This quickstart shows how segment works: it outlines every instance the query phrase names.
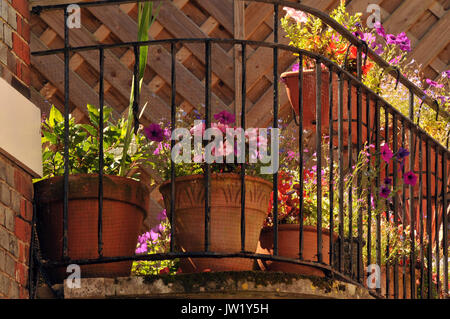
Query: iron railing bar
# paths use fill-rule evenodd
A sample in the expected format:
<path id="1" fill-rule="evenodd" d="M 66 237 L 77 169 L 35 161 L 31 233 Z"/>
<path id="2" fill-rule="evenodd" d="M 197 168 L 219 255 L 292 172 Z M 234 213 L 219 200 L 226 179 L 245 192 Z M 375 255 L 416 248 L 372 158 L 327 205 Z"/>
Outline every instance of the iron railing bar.
<path id="1" fill-rule="evenodd" d="M 419 214 L 420 222 L 419 220 L 420 243 L 420 258 L 421 262 L 420 269 L 420 296 L 422 300 L 424 297 L 424 232 L 423 217 L 424 219 L 423 210 L 423 151 L 423 144 L 422 137 L 419 133 L 418 137 L 419 139 L 419 167 L 420 171 L 419 180 Z"/>
<path id="2" fill-rule="evenodd" d="M 338 266 L 340 272 L 342 273 L 344 269 L 344 251 L 343 247 L 344 241 L 344 218 L 343 214 L 344 208 L 344 186 L 343 175 L 344 177 L 343 152 L 344 137 L 343 130 L 343 93 L 344 80 L 341 73 L 338 73 L 338 80 L 339 85 L 338 94 L 338 142 L 339 164 L 339 217 L 339 259 Z"/>
<path id="3" fill-rule="evenodd" d="M 279 102 L 278 81 L 279 77 L 278 72 L 278 48 L 277 46 L 273 48 L 273 128 L 278 128 L 278 106 Z M 273 241 L 273 253 L 275 256 L 278 255 L 278 195 L 278 173 L 274 171 L 273 178 L 273 234 L 274 232 Z M 277 5 L 274 5 L 274 25 L 273 32 L 274 42 L 277 43 L 278 41 L 279 15 L 279 9 Z"/>
<path id="4" fill-rule="evenodd" d="M 130 3 L 151 2 L 161 1 L 163 2 L 167 2 L 170 0 L 115 0 L 80 2 L 76 2 L 74 0 L 74 4 L 78 5 L 80 8 L 95 7 L 110 5 L 117 5 Z M 30 13 L 38 15 L 42 12 L 47 11 L 62 10 L 73 4 L 66 3 L 68 4 L 63 4 L 41 5 L 33 6 Z"/>
<path id="5" fill-rule="evenodd" d="M 352 109 L 352 85 L 350 79 L 347 82 L 347 95 L 348 133 L 347 139 L 348 143 L 347 149 L 348 167 L 349 172 L 353 172 L 352 155 L 352 147 L 353 141 L 352 122 L 353 118 Z M 349 259 L 349 269 L 350 275 L 353 279 L 354 272 L 353 271 L 353 201 L 352 203 L 353 195 L 353 180 L 352 178 L 348 186 L 348 232 L 348 241 L 350 258 Z"/>
<path id="6" fill-rule="evenodd" d="M 360 203 L 358 201 L 358 239 L 357 262 L 357 280 L 362 283 L 362 267 L 363 265 L 362 260 L 363 228 L 363 221 L 362 223 L 363 215 L 363 211 Z M 359 158 L 359 155 L 362 149 L 362 93 L 360 87 L 356 87 L 357 93 L 357 158 Z M 358 199 L 361 199 L 362 193 L 362 187 L 361 183 L 362 175 L 360 171 L 358 171 L 357 182 L 357 193 Z M 361 62 L 361 51 L 358 47 L 358 58 L 360 64 Z"/>
<path id="7" fill-rule="evenodd" d="M 416 259 L 415 252 L 416 246 L 415 226 L 416 212 L 414 209 L 414 186 L 410 184 L 409 189 L 409 200 L 410 222 L 410 235 L 411 243 L 410 266 L 410 299 L 416 299 L 415 284 L 416 286 L 415 277 Z M 409 169 L 414 172 L 415 166 L 415 139 L 414 134 L 412 129 L 410 127 L 409 134 L 409 148 L 410 152 L 409 163 Z M 414 95 L 410 89 L 409 94 L 409 118 L 413 120 L 414 118 Z"/>
<path id="8" fill-rule="evenodd" d="M 171 226 L 170 231 L 170 252 L 174 252 L 174 246 L 176 238 L 174 233 L 175 225 L 175 214 L 176 192 L 176 187 L 175 178 L 176 180 L 175 162 L 171 156 L 171 190 L 170 213 L 169 217 Z M 176 128 L 176 50 L 175 43 L 171 43 L 171 129 L 172 135 Z M 171 147 L 170 145 L 171 153 L 175 145 L 175 139 L 172 138 L 171 141 Z"/>
<path id="9" fill-rule="evenodd" d="M 447 203 L 448 205 L 447 198 L 447 179 L 448 173 L 447 166 L 448 168 L 447 157 L 447 153 L 443 152 L 442 157 L 442 174 L 443 178 L 442 187 L 442 193 L 443 199 L 442 201 L 443 205 L 442 214 L 443 236 L 443 262 L 444 262 L 443 266 L 444 278 L 445 295 L 448 299 L 449 293 L 448 273 L 449 275 L 448 266 L 448 224 Z"/>
<path id="10" fill-rule="evenodd" d="M 390 234 L 391 233 L 387 232 L 386 237 L 386 252 L 385 250 L 386 257 L 386 261 L 385 265 L 386 269 L 386 298 L 390 298 L 390 269 L 388 259 L 390 252 Z M 385 137 L 384 143 L 389 146 L 389 113 L 385 105 L 384 107 L 385 125 L 384 131 Z M 386 212 L 386 224 L 389 225 L 390 221 L 390 214 L 389 201 L 387 198 L 385 201 L 386 209 L 385 214 Z M 385 172 L 385 178 L 389 178 L 389 167 L 386 163 Z M 396 139 L 396 137 L 393 138 Z"/>
<path id="11" fill-rule="evenodd" d="M 322 261 L 322 171 L 322 122 L 321 118 L 322 116 L 321 111 L 322 105 L 321 101 L 322 93 L 322 73 L 320 60 L 316 60 L 316 150 L 317 162 L 316 166 L 317 192 L 317 247 L 317 260 L 320 264 Z M 332 236 L 332 233 L 329 234 Z"/>
<path id="12" fill-rule="evenodd" d="M 304 199 L 303 195 L 304 183 L 304 169 L 303 171 L 304 163 L 304 159 L 303 130 L 303 85 L 303 55 L 299 55 L 299 70 L 298 77 L 299 107 L 299 121 L 298 125 L 299 147 L 299 259 L 303 259 L 303 221 Z"/>
<path id="13" fill-rule="evenodd" d="M 70 106 L 69 91 L 70 87 L 69 82 L 69 52 L 69 29 L 67 24 L 69 15 L 65 9 L 64 14 L 64 87 L 64 178 L 64 187 L 63 210 L 63 250 L 62 254 L 64 259 L 68 258 L 68 213 L 69 191 L 69 128 L 69 120 Z"/>
<path id="14" fill-rule="evenodd" d="M 439 198 L 438 194 L 439 190 L 439 182 L 438 178 L 439 174 L 438 172 L 439 168 L 439 153 L 436 147 L 435 160 L 435 199 L 434 203 L 435 209 L 435 217 L 434 215 L 435 221 L 435 255 L 434 257 L 436 261 L 436 287 L 438 295 L 440 295 L 440 260 L 439 255 L 440 257 L 439 246 Z"/>
<path id="15" fill-rule="evenodd" d="M 241 137 L 245 140 L 246 118 L 246 92 L 247 88 L 246 83 L 247 79 L 246 72 L 246 45 L 244 42 L 241 46 L 241 67 L 242 71 L 241 86 L 241 127 L 243 131 L 242 135 L 245 135 Z M 245 163 L 241 163 L 241 226 L 241 251 L 244 252 L 245 250 L 245 233 L 246 235 L 245 215 L 246 195 L 245 176 L 246 170 Z M 240 152 L 244 152 L 245 157 L 245 148 Z"/>
<path id="16" fill-rule="evenodd" d="M 406 184 L 404 183 L 403 182 L 402 189 L 402 241 L 405 241 L 406 237 L 405 238 L 406 216 Z M 403 253 L 402 260 L 402 273 L 403 295 L 403 299 L 406 299 L 407 288 L 406 287 L 406 257 Z M 405 148 L 405 123 L 403 120 L 401 121 L 402 125 L 401 133 L 402 141 L 402 148 Z M 402 165 L 402 176 L 405 176 L 405 165 Z"/>
<path id="17" fill-rule="evenodd" d="M 427 207 L 426 217 L 427 227 L 427 235 L 428 239 L 427 246 L 427 279 L 428 295 L 428 299 L 432 299 L 432 289 L 433 285 L 432 280 L 432 227 L 431 222 L 432 220 L 431 215 L 432 217 L 431 186 L 431 148 L 430 144 L 428 140 L 426 140 L 426 185 L 427 203 L 426 201 Z"/>
<path id="18" fill-rule="evenodd" d="M 211 57 L 211 41 L 206 41 L 205 44 L 205 111 L 205 129 L 209 129 L 211 126 L 211 82 L 212 78 Z M 205 209 L 204 232 L 204 241 L 205 239 L 204 248 L 207 253 L 210 247 L 210 224 L 211 202 L 211 170 L 210 165 L 207 161 L 205 164 Z"/>
<path id="19" fill-rule="evenodd" d="M 99 178 L 98 201 L 98 253 L 100 257 L 103 255 L 103 204 L 104 192 L 103 188 L 104 152 L 103 148 L 104 124 L 104 53 L 103 49 L 99 49 L 99 65 L 100 69 L 99 80 L 99 142 Z"/>
<path id="20" fill-rule="evenodd" d="M 134 86 L 133 87 L 133 102 L 132 107 L 134 123 L 134 133 L 137 134 L 137 132 L 139 125 L 139 120 L 138 116 L 140 100 L 140 93 L 139 72 L 140 66 L 139 68 L 140 54 L 140 46 L 136 44 L 133 48 L 135 60 L 134 66 L 133 79 Z"/>
<path id="21" fill-rule="evenodd" d="M 380 108 L 379 101 L 377 98 L 375 101 L 375 141 L 376 139 L 375 145 L 376 161 L 375 166 L 375 170 L 378 172 L 375 181 L 375 194 L 376 212 L 377 210 L 376 219 L 376 263 L 381 266 L 381 215 L 378 210 L 379 210 L 379 203 L 378 205 L 379 200 L 380 178 L 380 174 L 379 172 L 381 163 L 380 152 L 380 120 L 381 122 L 380 113 Z M 377 292 L 381 294 L 381 288 L 377 288 Z"/>
<path id="22" fill-rule="evenodd" d="M 334 254 L 334 240 L 333 236 L 334 228 L 334 217 L 333 213 L 334 209 L 334 158 L 333 141 L 333 137 L 335 133 L 333 130 L 333 72 L 331 68 L 329 68 L 329 124 L 329 166 L 329 192 L 330 214 L 329 219 L 330 223 L 329 230 L 330 235 L 329 242 L 329 264 L 333 266 Z"/>
<path id="23" fill-rule="evenodd" d="M 394 278 L 394 298 L 398 300 L 399 294 L 398 261 L 395 257 L 393 268 Z M 398 149 L 397 127 L 398 123 L 396 114 L 393 114 L 393 153 L 397 155 Z M 393 198 L 393 209 L 394 225 L 398 228 L 398 201 L 399 199 L 396 193 Z M 398 171 L 397 160 L 393 160 L 393 184 L 392 188 L 395 190 L 397 186 L 398 178 Z"/>
<path id="24" fill-rule="evenodd" d="M 372 236 L 371 232 L 372 216 L 371 212 L 372 208 L 372 188 L 369 184 L 369 187 L 367 197 L 368 216 L 367 225 L 367 267 L 372 264 L 371 263 L 371 243 L 372 245 L 371 236 Z M 368 140 L 370 146 L 371 137 L 370 122 L 370 95 L 366 93 L 366 119 L 367 125 L 366 129 L 367 133 L 367 142 Z M 372 161 L 371 157 L 368 161 Z"/>

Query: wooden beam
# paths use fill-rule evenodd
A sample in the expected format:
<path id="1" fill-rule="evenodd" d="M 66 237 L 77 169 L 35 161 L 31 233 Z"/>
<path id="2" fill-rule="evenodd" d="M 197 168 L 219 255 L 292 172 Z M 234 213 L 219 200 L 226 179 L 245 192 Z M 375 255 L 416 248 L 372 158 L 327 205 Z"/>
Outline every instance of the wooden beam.
<path id="1" fill-rule="evenodd" d="M 386 30 L 400 30 L 404 32 L 408 31 L 411 27 L 423 14 L 434 1 L 435 0 L 409 0 L 403 2 L 389 17 L 388 19 L 383 22 L 383 25 Z"/>
<path id="2" fill-rule="evenodd" d="M 242 107 L 242 97 L 244 93 L 242 90 L 242 76 L 243 72 L 242 65 L 242 47 L 234 45 L 234 59 L 235 81 L 234 92 L 235 90 L 234 105 L 234 109 L 236 117 L 236 123 L 237 127 L 241 127 L 241 113 L 246 111 Z M 233 31 L 235 39 L 245 39 L 245 5 L 243 1 L 238 0 L 234 0 L 233 15 L 234 25 L 234 29 Z"/>

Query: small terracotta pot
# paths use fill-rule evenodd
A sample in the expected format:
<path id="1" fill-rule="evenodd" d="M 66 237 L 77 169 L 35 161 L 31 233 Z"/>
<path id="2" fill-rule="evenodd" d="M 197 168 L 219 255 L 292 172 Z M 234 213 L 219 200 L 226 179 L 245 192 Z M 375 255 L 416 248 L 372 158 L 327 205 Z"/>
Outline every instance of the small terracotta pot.
<path id="1" fill-rule="evenodd" d="M 299 255 L 299 225 L 295 224 L 280 224 L 278 227 L 278 256 L 283 257 L 298 259 Z M 261 269 L 267 271 L 277 271 L 324 277 L 324 273 L 320 269 L 308 266 L 276 261 L 266 261 L 258 260 L 258 264 Z M 317 261 L 317 228 L 313 226 L 303 226 L 303 260 L 308 261 Z M 273 254 L 273 228 L 266 228 L 261 231 L 260 239 L 258 245 L 257 253 L 264 254 Z M 324 263 L 329 265 L 329 246 L 330 234 L 328 229 L 322 229 L 322 254 Z M 335 242 L 338 237 L 336 234 L 332 234 Z"/>
<path id="2" fill-rule="evenodd" d="M 236 253 L 241 251 L 241 184 L 240 175 L 228 173 L 212 174 L 210 191 L 211 197 L 210 222 L 210 251 L 221 253 Z M 205 198 L 205 186 L 203 174 L 176 178 L 176 192 L 174 224 L 174 238 L 176 246 L 181 252 L 204 252 Z M 273 185 L 269 182 L 257 177 L 246 176 L 245 181 L 246 194 L 245 215 L 245 250 L 255 253 L 261 228 L 266 217 Z M 183 273 L 210 271 L 235 271 L 252 270 L 254 260 L 245 258 L 182 258 L 179 263 Z M 169 211 L 171 197 L 169 181 L 160 186 L 160 191 L 163 195 L 165 206 Z"/>
<path id="3" fill-rule="evenodd" d="M 134 256 L 140 228 L 149 206 L 149 190 L 145 185 L 131 179 L 117 176 L 104 176 L 103 183 L 104 198 L 103 203 L 103 257 Z M 98 252 L 98 174 L 85 174 L 69 176 L 68 236 L 68 255 L 71 260 L 84 259 L 95 259 L 99 257 Z M 43 258 L 53 261 L 61 261 L 63 246 L 63 177 L 55 177 L 35 183 L 35 196 L 37 204 L 37 229 Z M 132 261 L 118 262 L 81 266 L 81 277 L 117 277 L 130 276 Z M 53 281 L 58 283 L 63 281 L 68 275 L 64 266 L 50 271 L 50 275 Z"/>
<path id="4" fill-rule="evenodd" d="M 303 96 L 303 112 L 301 116 L 303 120 L 303 128 L 306 130 L 316 130 L 316 70 L 303 70 L 303 84 L 302 88 Z M 329 95 L 330 72 L 324 69 L 321 74 L 322 75 L 321 98 L 321 110 L 322 132 L 325 136 L 329 134 L 329 112 L 330 108 Z M 298 82 L 299 71 L 287 72 L 281 74 L 281 78 L 285 86 L 289 101 L 297 116 L 299 116 L 299 80 Z M 339 84 L 337 74 L 333 74 L 332 80 L 333 94 L 333 111 L 332 115 L 333 121 L 333 130 L 335 134 L 334 144 L 337 145 L 338 141 L 338 92 Z M 348 82 L 344 80 L 343 91 L 343 127 L 344 145 L 348 145 L 349 126 L 348 121 L 349 116 L 348 109 Z M 351 93 L 352 127 L 352 144 L 357 143 L 357 90 L 355 86 L 351 86 Z M 367 141 L 367 130 L 365 126 L 367 114 L 366 95 L 362 93 L 361 104 L 362 138 L 362 142 Z M 372 127 L 375 114 L 374 102 L 371 100 L 370 113 L 371 127 Z"/>

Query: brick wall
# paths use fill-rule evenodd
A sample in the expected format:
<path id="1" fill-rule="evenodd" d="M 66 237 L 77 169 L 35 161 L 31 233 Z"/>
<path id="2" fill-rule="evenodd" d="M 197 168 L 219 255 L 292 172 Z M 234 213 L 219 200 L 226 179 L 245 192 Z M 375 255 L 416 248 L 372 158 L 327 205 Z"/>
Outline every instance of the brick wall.
<path id="1" fill-rule="evenodd" d="M 32 204 L 33 194 L 32 177 L 18 166 L 2 155 L 0 155 L 0 298 L 28 298 L 27 282 L 28 278 L 29 252 L 31 233 L 31 222 L 33 210 Z"/>
<path id="2" fill-rule="evenodd" d="M 3 78 L 26 97 L 30 98 L 30 50 L 29 46 L 30 38 L 30 14 L 27 0 L 0 0 L 0 76 Z"/>
<path id="3" fill-rule="evenodd" d="M 31 231 L 33 188 L 31 175 L 21 168 L 14 162 L 0 152 L 0 298 L 28 298 L 28 272 Z M 8 82 L 14 88 L 29 99 L 30 93 L 30 51 L 29 47 L 30 35 L 30 16 L 27 0 L 0 0 L 0 76 Z"/>

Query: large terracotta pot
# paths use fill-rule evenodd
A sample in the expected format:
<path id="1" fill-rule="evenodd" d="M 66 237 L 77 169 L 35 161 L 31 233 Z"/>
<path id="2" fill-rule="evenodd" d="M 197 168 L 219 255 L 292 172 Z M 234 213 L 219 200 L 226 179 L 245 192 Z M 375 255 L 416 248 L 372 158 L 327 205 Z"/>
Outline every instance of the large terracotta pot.
<path id="1" fill-rule="evenodd" d="M 293 224 L 280 224 L 278 227 L 278 256 L 296 259 L 299 257 L 299 225 Z M 277 271 L 324 277 L 324 273 L 320 269 L 308 266 L 276 261 L 266 261 L 258 260 L 258 264 L 262 270 L 271 271 Z M 303 226 L 303 259 L 306 261 L 317 261 L 317 228 L 313 226 Z M 273 254 L 273 228 L 266 228 L 261 231 L 260 239 L 258 246 L 257 253 L 264 254 Z M 322 254 L 324 263 L 329 265 L 329 246 L 330 234 L 328 229 L 322 229 Z M 336 234 L 332 234 L 335 242 L 338 237 Z"/>
<path id="2" fill-rule="evenodd" d="M 210 222 L 210 251 L 221 253 L 236 253 L 241 251 L 241 184 L 240 175 L 228 173 L 222 174 L 212 174 L 210 191 L 211 197 Z M 176 192 L 174 224 L 174 238 L 177 248 L 184 252 L 199 252 L 204 251 L 205 197 L 205 186 L 203 174 L 176 178 Z M 246 194 L 245 217 L 245 251 L 256 252 L 260 231 L 267 213 L 272 186 L 270 182 L 256 177 L 246 176 L 245 180 Z M 208 271 L 233 271 L 252 270 L 254 260 L 245 258 L 182 258 L 179 263 L 183 273 Z M 160 188 L 166 208 L 170 210 L 170 182 L 165 182 Z"/>
<path id="3" fill-rule="evenodd" d="M 303 84 L 302 88 L 303 98 L 303 112 L 301 116 L 303 120 L 303 128 L 306 130 L 316 130 L 316 70 L 303 70 Z M 286 72 L 281 74 L 281 79 L 285 86 L 287 95 L 291 105 L 298 117 L 299 115 L 299 83 L 298 78 L 299 74 L 298 70 L 293 72 Z M 329 131 L 329 112 L 330 108 L 329 97 L 329 71 L 323 69 L 322 73 L 321 108 L 322 134 L 328 135 Z M 332 80 L 333 94 L 333 130 L 335 134 L 334 144 L 337 145 L 338 141 L 338 90 L 339 84 L 337 74 L 333 74 Z M 344 80 L 343 91 L 343 127 L 344 145 L 348 145 L 348 139 L 349 129 L 348 120 L 349 116 L 348 107 L 348 82 Z M 357 141 L 357 90 L 355 86 L 351 86 L 351 93 L 352 129 L 352 141 L 354 145 Z M 367 141 L 367 130 L 365 126 L 367 114 L 366 95 L 362 94 L 361 104 L 362 136 L 362 142 Z M 373 126 L 375 113 L 374 101 L 371 101 L 370 111 L 370 116 L 371 126 Z"/>
<path id="4" fill-rule="evenodd" d="M 103 203 L 103 257 L 130 256 L 134 255 L 140 228 L 148 210 L 149 202 L 149 190 L 145 185 L 131 179 L 117 176 L 104 176 L 103 183 L 104 198 Z M 98 174 L 93 174 L 69 176 L 68 236 L 68 255 L 71 260 L 84 259 L 95 259 L 99 257 L 98 252 Z M 43 258 L 53 261 L 61 261 L 63 246 L 63 177 L 55 177 L 35 183 L 35 196 L 37 204 L 37 229 Z M 81 266 L 81 277 L 115 277 L 130 276 L 132 261 L 118 262 Z M 54 282 L 62 282 L 68 275 L 64 266 L 51 271 L 50 275 Z"/>

